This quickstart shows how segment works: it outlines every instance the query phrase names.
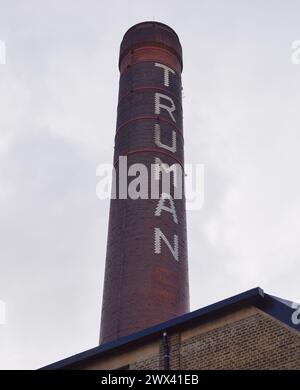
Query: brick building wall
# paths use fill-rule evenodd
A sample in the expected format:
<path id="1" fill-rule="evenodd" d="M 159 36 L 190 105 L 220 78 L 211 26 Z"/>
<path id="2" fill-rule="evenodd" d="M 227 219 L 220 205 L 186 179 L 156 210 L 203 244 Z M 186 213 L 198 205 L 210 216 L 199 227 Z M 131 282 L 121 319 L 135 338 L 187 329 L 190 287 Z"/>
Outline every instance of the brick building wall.
<path id="1" fill-rule="evenodd" d="M 300 336 L 296 331 L 289 329 L 278 321 L 258 311 L 247 317 L 203 333 L 199 333 L 192 337 L 181 342 L 181 369 L 223 369 L 227 370 L 234 369 L 300 369 Z"/>
<path id="2" fill-rule="evenodd" d="M 216 318 L 204 321 L 195 326 L 184 326 L 178 331 L 169 334 L 170 363 L 171 370 L 181 369 L 186 370 L 194 369 L 198 370 L 213 369 L 251 369 L 255 370 L 264 369 L 300 369 L 300 333 L 253 306 L 248 306 L 243 308 L 229 312 Z M 73 367 L 77 369 L 117 369 L 122 368 L 144 370 L 163 369 L 163 350 L 162 337 L 150 342 L 140 341 L 138 346 L 132 345 L 120 351 L 110 352 L 106 355 Z"/>

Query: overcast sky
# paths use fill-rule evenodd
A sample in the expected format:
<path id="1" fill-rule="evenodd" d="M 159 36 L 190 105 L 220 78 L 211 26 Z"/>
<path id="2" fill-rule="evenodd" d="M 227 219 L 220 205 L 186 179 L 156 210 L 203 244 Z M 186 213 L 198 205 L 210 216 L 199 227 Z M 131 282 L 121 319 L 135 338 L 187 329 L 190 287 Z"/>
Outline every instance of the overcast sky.
<path id="1" fill-rule="evenodd" d="M 7 50 L 6 65 L 0 65 L 0 298 L 6 304 L 6 325 L 0 325 L 0 368 L 36 368 L 95 346 L 98 342 L 108 218 L 108 202 L 96 199 L 96 169 L 99 163 L 112 163 L 119 75 L 117 66 L 119 45 L 125 31 L 135 23 L 154 19 L 170 25 L 179 35 L 184 51 L 184 125 L 186 162 L 205 164 L 205 200 L 203 210 L 188 212 L 188 233 L 191 303 L 193 310 L 260 285 L 268 293 L 292 300 L 300 300 L 300 195 L 299 166 L 300 122 L 299 115 L 300 93 L 300 65 L 291 64 L 292 42 L 300 39 L 300 0 L 226 0 L 151 1 L 49 0 L 0 0 L 0 40 L 5 41 Z"/>

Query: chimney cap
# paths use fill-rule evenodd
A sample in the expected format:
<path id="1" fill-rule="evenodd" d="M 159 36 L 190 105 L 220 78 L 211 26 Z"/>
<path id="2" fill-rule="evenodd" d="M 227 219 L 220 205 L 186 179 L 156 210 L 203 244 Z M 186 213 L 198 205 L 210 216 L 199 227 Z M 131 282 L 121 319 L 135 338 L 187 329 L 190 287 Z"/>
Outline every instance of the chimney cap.
<path id="1" fill-rule="evenodd" d="M 120 48 L 119 64 L 119 68 L 122 61 L 125 55 L 132 50 L 136 48 L 145 46 L 149 45 L 163 48 L 168 50 L 176 56 L 182 68 L 183 64 L 182 59 L 182 49 L 181 44 L 179 38 L 177 34 L 172 28 L 165 24 L 160 22 L 152 21 L 145 21 L 135 25 L 128 29 L 124 35 Z"/>

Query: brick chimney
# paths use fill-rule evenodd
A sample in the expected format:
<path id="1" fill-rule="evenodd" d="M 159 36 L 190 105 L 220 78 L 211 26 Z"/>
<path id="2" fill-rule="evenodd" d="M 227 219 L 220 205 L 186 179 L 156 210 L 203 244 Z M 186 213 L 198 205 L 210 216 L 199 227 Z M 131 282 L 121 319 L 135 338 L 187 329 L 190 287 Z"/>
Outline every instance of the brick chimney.
<path id="1" fill-rule="evenodd" d="M 184 190 L 182 196 L 176 195 L 175 189 L 184 189 L 184 176 L 183 169 L 184 159 L 182 115 L 182 86 L 181 82 L 182 62 L 182 49 L 177 34 L 167 25 L 156 22 L 144 22 L 131 27 L 126 33 L 121 44 L 119 62 L 120 77 L 114 159 L 116 192 L 116 198 L 111 200 L 101 323 L 100 342 L 105 343 L 189 312 L 188 262 L 187 257 L 186 218 Z M 141 194 L 141 198 L 133 199 L 127 192 L 130 182 Z M 163 184 L 163 178 L 169 175 L 171 184 L 169 192 Z M 143 164 L 149 176 L 145 179 L 144 171 L 138 171 L 136 164 Z M 148 183 L 147 198 L 141 189 Z M 144 173 L 143 183 L 136 185 Z M 124 183 L 128 184 L 124 191 Z"/>

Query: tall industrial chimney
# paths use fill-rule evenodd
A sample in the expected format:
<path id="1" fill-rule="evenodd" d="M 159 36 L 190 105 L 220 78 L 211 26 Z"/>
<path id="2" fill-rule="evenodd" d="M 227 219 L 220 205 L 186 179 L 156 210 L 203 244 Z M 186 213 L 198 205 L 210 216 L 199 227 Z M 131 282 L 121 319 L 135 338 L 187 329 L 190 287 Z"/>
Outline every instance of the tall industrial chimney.
<path id="1" fill-rule="evenodd" d="M 167 25 L 156 22 L 144 22 L 131 27 L 126 33 L 121 44 L 119 62 L 120 77 L 114 161 L 116 184 L 116 198 L 111 200 L 109 222 L 100 339 L 101 343 L 108 342 L 183 314 L 189 311 L 188 265 L 187 252 L 185 197 L 174 194 L 174 187 L 179 188 L 184 181 L 182 169 L 182 177 L 176 176 L 172 168 L 184 168 L 182 114 L 182 88 L 181 83 L 182 61 L 182 49 L 177 34 Z M 149 189 L 147 198 L 144 193 L 136 200 L 121 188 L 128 180 L 128 185 L 138 180 L 137 169 L 133 164 L 142 164 L 147 168 Z M 167 192 L 162 184 L 163 176 L 169 172 L 171 179 L 171 190 Z M 155 198 L 152 181 L 158 183 L 159 193 Z M 140 171 L 139 181 L 143 172 L 145 178 L 145 172 Z M 142 183 L 136 187 L 141 189 Z"/>

